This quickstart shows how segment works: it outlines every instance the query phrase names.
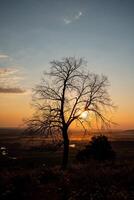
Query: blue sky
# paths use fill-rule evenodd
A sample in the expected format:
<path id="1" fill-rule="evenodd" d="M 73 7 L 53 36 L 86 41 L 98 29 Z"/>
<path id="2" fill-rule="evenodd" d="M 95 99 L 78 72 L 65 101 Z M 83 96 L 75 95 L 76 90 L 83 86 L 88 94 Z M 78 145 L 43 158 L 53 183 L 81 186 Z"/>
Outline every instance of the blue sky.
<path id="1" fill-rule="evenodd" d="M 119 105 L 119 116 L 126 114 L 128 119 L 134 117 L 134 106 L 133 102 L 134 96 L 134 77 L 133 79 L 134 70 L 134 0 L 74 0 L 70 1 L 62 0 L 0 0 L 0 74 L 2 74 L 4 69 L 13 69 L 14 73 L 10 79 L 7 74 L 7 85 L 14 88 L 17 81 L 17 87 L 22 87 L 26 89 L 33 87 L 39 81 L 43 70 L 47 70 L 49 67 L 49 61 L 56 59 L 60 59 L 65 56 L 69 56 L 84 57 L 88 62 L 88 70 L 101 74 L 102 73 L 108 76 L 111 84 L 111 95 L 116 104 Z M 16 82 L 11 81 L 13 76 L 18 78 Z M 0 83 L 0 87 L 2 87 L 2 81 Z M 2 79 L 6 82 L 6 78 Z M 131 126 L 134 126 L 133 121 Z"/>

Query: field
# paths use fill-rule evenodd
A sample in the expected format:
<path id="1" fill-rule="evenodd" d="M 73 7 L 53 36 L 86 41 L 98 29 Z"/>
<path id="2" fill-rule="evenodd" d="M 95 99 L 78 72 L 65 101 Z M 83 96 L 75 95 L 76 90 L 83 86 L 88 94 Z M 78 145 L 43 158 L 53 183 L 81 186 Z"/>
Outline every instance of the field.
<path id="1" fill-rule="evenodd" d="M 23 131 L 19 129 L 0 129 L 0 146 L 1 150 L 0 159 L 0 199 L 12 199 L 16 200 L 21 199 L 29 200 L 33 199 L 46 200 L 63 200 L 73 200 L 77 199 L 98 200 L 123 200 L 127 199 L 130 200 L 134 199 L 134 144 L 133 131 L 127 131 L 115 133 L 115 131 L 110 137 L 112 146 L 116 154 L 116 159 L 113 161 L 100 162 L 92 159 L 84 163 L 79 163 L 75 157 L 78 150 L 83 148 L 87 142 L 86 140 L 82 140 L 76 141 L 72 139 L 70 149 L 69 165 L 67 171 L 62 171 L 60 167 L 62 156 L 62 148 L 57 149 L 57 151 L 45 145 L 45 138 L 42 139 L 38 137 L 31 138 L 23 135 Z"/>

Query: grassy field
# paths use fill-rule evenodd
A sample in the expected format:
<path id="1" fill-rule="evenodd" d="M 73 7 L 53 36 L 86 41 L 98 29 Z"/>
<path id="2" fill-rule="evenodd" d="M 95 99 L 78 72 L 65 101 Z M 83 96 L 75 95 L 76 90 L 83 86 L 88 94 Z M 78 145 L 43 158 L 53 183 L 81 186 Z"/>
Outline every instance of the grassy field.
<path id="1" fill-rule="evenodd" d="M 132 137 L 127 140 L 119 139 L 111 141 L 112 146 L 117 155 L 115 161 L 109 161 L 101 162 L 91 159 L 84 163 L 79 163 L 75 157 L 78 150 L 83 148 L 87 142 L 83 140 L 81 141 L 71 141 L 72 144 L 75 144 L 75 148 L 70 148 L 69 165 L 67 171 L 62 171 L 60 167 L 62 156 L 62 149 L 58 149 L 57 151 L 50 150 L 43 145 L 42 148 L 38 148 L 38 144 L 44 144 L 40 138 L 34 138 L 34 142 L 29 139 L 31 138 L 24 137 L 19 129 L 5 130 L 2 129 L 0 133 L 0 146 L 1 150 L 0 159 L 0 199 L 11 199 L 16 200 L 20 199 L 31 200 L 37 199 L 42 200 L 63 200 L 78 200 L 84 199 L 91 200 L 133 200 L 134 198 L 134 141 Z M 3 155 L 3 151 L 8 154 Z"/>

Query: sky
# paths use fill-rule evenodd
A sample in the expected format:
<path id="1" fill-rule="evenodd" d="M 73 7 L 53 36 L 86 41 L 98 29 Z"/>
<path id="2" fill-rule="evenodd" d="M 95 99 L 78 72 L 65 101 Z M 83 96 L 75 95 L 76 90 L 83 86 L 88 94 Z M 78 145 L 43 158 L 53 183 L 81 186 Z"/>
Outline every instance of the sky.
<path id="1" fill-rule="evenodd" d="M 114 114 L 113 119 L 118 125 L 114 128 L 125 129 L 134 129 L 134 41 L 134 0 L 71 0 L 22 0 L 0 0 L 0 127 L 12 127 L 21 126 L 25 118 L 31 116 L 32 111 L 31 104 L 32 88 L 39 83 L 44 70 L 49 70 L 50 66 L 49 62 L 54 59 L 60 59 L 67 56 L 83 57 L 88 63 L 87 67 L 89 71 L 108 76 L 111 85 L 109 91 L 112 99 L 118 108 Z"/>

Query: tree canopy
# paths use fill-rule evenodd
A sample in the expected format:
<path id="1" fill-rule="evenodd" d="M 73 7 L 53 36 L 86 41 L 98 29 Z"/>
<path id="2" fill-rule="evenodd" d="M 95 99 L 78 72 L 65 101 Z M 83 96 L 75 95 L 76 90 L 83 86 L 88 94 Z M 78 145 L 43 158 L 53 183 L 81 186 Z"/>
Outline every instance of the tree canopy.
<path id="1" fill-rule="evenodd" d="M 106 76 L 97 74 L 91 73 L 85 69 L 86 62 L 83 58 L 77 59 L 74 57 L 65 57 L 60 61 L 54 60 L 50 63 L 51 67 L 49 72 L 44 72 L 41 84 L 37 85 L 34 90 L 34 96 L 33 103 L 36 111 L 32 119 L 28 120 L 28 130 L 35 133 L 44 135 L 49 136 L 55 141 L 59 140 L 59 139 L 63 140 L 64 146 L 65 146 L 66 141 L 69 146 L 68 129 L 73 122 L 76 121 L 84 128 L 86 128 L 85 123 L 91 123 L 91 119 L 90 116 L 94 116 L 97 122 L 102 122 L 103 125 L 109 125 L 110 121 L 106 116 L 106 111 L 113 107 L 113 105 L 110 97 L 108 91 L 109 82 Z"/>

